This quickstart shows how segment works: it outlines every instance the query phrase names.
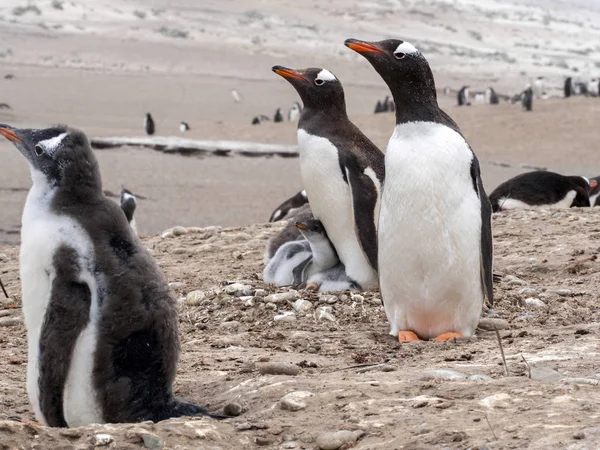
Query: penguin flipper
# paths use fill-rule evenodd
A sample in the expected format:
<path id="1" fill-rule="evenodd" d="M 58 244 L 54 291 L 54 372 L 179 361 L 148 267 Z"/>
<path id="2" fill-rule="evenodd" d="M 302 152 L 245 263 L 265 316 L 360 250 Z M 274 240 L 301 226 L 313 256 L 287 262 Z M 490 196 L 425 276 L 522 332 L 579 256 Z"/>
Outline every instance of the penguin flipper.
<path id="1" fill-rule="evenodd" d="M 481 236 L 481 277 L 484 290 L 484 294 L 490 305 L 493 305 L 493 242 L 491 222 L 492 210 L 491 204 L 485 192 L 481 179 L 479 163 L 475 155 L 473 155 L 473 159 L 471 167 L 471 175 L 476 192 L 480 200 L 481 206 L 481 217 L 482 221 Z"/>
<path id="2" fill-rule="evenodd" d="M 346 174 L 351 190 L 355 231 L 361 246 L 371 265 L 376 272 L 378 270 L 377 251 L 377 230 L 375 224 L 379 198 L 379 193 L 375 181 L 357 167 L 350 170 L 346 167 Z"/>
<path id="3" fill-rule="evenodd" d="M 312 253 L 311 255 L 295 267 L 292 272 L 293 277 L 293 281 L 292 286 L 299 286 L 306 281 L 306 270 L 309 266 L 312 261 Z"/>

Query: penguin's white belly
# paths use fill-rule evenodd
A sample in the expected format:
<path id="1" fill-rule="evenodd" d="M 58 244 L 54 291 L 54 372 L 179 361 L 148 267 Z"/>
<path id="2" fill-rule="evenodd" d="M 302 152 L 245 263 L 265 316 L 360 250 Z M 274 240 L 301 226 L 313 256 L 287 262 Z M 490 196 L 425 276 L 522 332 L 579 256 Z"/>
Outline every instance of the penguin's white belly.
<path id="1" fill-rule="evenodd" d="M 511 198 L 501 198 L 498 200 L 498 204 L 501 210 L 528 209 L 567 209 L 571 207 L 573 201 L 577 195 L 576 191 L 572 190 L 567 192 L 564 198 L 553 204 L 535 205 L 531 205 L 517 199 Z"/>
<path id="2" fill-rule="evenodd" d="M 39 352 L 40 338 L 45 316 L 51 299 L 52 283 L 56 276 L 53 261 L 56 250 L 62 245 L 67 245 L 78 253 L 82 270 L 79 281 L 88 283 L 92 297 L 90 319 L 77 341 L 71 356 L 71 363 L 63 394 L 65 419 L 69 426 L 102 422 L 101 410 L 96 399 L 96 395 L 92 380 L 93 361 L 96 344 L 98 298 L 94 278 L 87 269 L 86 258 L 93 257 L 93 248 L 88 236 L 76 222 L 65 216 L 54 215 L 49 210 L 49 200 L 36 198 L 36 189 L 34 185 L 25 206 L 22 222 L 22 239 L 20 255 L 20 270 L 22 289 L 24 322 L 27 330 L 28 350 L 27 390 L 37 418 L 42 423 L 46 424 L 40 406 L 39 375 Z M 81 255 L 81 249 L 87 249 L 87 255 Z"/>
<path id="3" fill-rule="evenodd" d="M 286 286 L 294 284 L 294 269 L 307 259 L 311 257 L 312 253 L 309 245 L 307 241 L 293 241 L 285 244 L 280 247 L 265 267 L 263 275 L 264 281 L 268 283 L 273 283 L 279 286 Z"/>
<path id="4" fill-rule="evenodd" d="M 397 126 L 388 146 L 386 157 L 386 182 L 383 192 L 379 224 L 379 256 L 380 286 L 385 309 L 391 328 L 390 333 L 396 336 L 400 330 L 412 330 L 422 338 L 431 338 L 452 331 L 472 336 L 478 323 L 484 297 L 481 278 L 481 205 L 470 174 L 472 154 L 463 138 L 453 130 L 440 124 L 416 122 Z"/>
<path id="5" fill-rule="evenodd" d="M 338 150 L 327 138 L 311 135 L 299 128 L 298 133 L 298 141 L 300 149 L 300 167 L 303 184 L 314 216 L 322 222 L 327 232 L 329 238 L 333 244 L 341 261 L 345 265 L 348 276 L 357 282 L 364 289 L 369 289 L 377 286 L 377 274 L 370 265 L 360 245 L 356 232 L 352 199 L 350 186 L 344 180 L 339 161 Z"/>

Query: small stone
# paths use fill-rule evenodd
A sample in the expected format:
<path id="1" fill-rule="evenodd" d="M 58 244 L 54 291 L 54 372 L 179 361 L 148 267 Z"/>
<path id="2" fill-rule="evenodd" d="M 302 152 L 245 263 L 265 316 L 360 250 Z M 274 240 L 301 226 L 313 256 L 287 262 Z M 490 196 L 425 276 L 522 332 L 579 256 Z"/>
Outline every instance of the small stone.
<path id="1" fill-rule="evenodd" d="M 230 295 L 239 297 L 242 296 L 249 296 L 253 295 L 255 291 L 252 286 L 239 283 L 234 283 L 224 287 L 223 289 L 225 293 Z"/>
<path id="2" fill-rule="evenodd" d="M 267 295 L 267 291 L 263 289 L 256 289 L 254 295 L 257 297 L 266 297 Z"/>
<path id="3" fill-rule="evenodd" d="M 157 436 L 147 433 L 149 434 L 143 434 L 142 437 L 143 443 L 145 448 L 152 450 L 155 450 L 162 449 L 165 445 L 164 441 L 163 441 Z"/>
<path id="4" fill-rule="evenodd" d="M 114 441 L 112 440 L 114 440 L 112 436 L 108 434 L 96 434 L 94 437 L 93 441 L 93 445 L 96 446 L 104 446 L 108 445 Z"/>
<path id="5" fill-rule="evenodd" d="M 307 405 L 304 400 L 314 395 L 313 393 L 306 391 L 296 391 L 285 395 L 285 396 L 280 399 L 280 408 L 291 411 L 298 411 L 307 407 Z"/>
<path id="6" fill-rule="evenodd" d="M 319 301 L 320 303 L 335 304 L 339 300 L 337 296 L 335 295 L 321 295 L 323 296 L 319 296 Z"/>
<path id="7" fill-rule="evenodd" d="M 263 298 L 265 302 L 275 303 L 276 304 L 290 301 L 291 303 L 300 297 L 296 290 L 290 290 L 287 292 L 281 293 L 271 294 Z"/>
<path id="8" fill-rule="evenodd" d="M 188 293 L 185 300 L 185 304 L 189 306 L 198 306 L 205 297 L 206 296 L 204 292 L 200 290 L 196 290 Z"/>
<path id="9" fill-rule="evenodd" d="M 0 317 L 3 317 L 10 316 L 14 313 L 10 310 L 0 310 Z"/>
<path id="10" fill-rule="evenodd" d="M 383 303 L 381 299 L 379 298 L 374 297 L 369 300 L 369 301 L 372 305 L 379 306 L 381 306 Z"/>
<path id="11" fill-rule="evenodd" d="M 549 367 L 540 366 L 542 367 L 531 367 L 531 379 L 537 381 L 560 381 L 564 376 L 557 371 Z"/>
<path id="12" fill-rule="evenodd" d="M 292 435 L 288 434 L 284 434 L 282 437 L 282 441 L 285 442 L 289 442 L 294 440 L 294 437 Z M 275 430 L 271 430 L 272 433 Z"/>
<path id="13" fill-rule="evenodd" d="M 470 381 L 479 382 L 490 382 L 494 379 L 486 375 L 480 374 L 476 374 L 474 375 L 468 376 L 468 380 Z"/>
<path id="14" fill-rule="evenodd" d="M 560 296 L 564 296 L 562 297 L 568 296 L 572 294 L 572 291 L 569 289 L 554 289 L 556 290 L 551 290 L 548 292 L 554 293 Z"/>
<path id="15" fill-rule="evenodd" d="M 363 304 L 365 299 L 364 296 L 363 296 L 359 294 L 351 294 L 351 300 L 354 302 L 358 303 Z"/>
<path id="16" fill-rule="evenodd" d="M 531 297 L 525 299 L 525 303 L 530 306 L 537 308 L 545 308 L 548 306 L 543 301 L 537 298 Z"/>
<path id="17" fill-rule="evenodd" d="M 315 312 L 315 318 L 319 321 L 328 321 L 335 322 L 335 318 L 332 314 L 322 307 L 319 307 Z M 326 307 L 329 308 L 331 307 Z"/>
<path id="18" fill-rule="evenodd" d="M 265 446 L 269 445 L 273 443 L 273 440 L 269 438 L 261 436 L 257 436 L 255 439 L 255 443 L 259 446 Z"/>
<path id="19" fill-rule="evenodd" d="M 297 447 L 297 446 L 296 442 L 292 441 L 287 441 L 289 442 L 284 442 L 281 447 L 285 449 L 293 449 Z"/>
<path id="20" fill-rule="evenodd" d="M 293 312 L 284 312 L 284 313 L 274 316 L 274 321 L 277 322 L 289 322 L 296 321 L 295 313 Z"/>
<path id="21" fill-rule="evenodd" d="M 221 328 L 234 330 L 240 327 L 241 323 L 238 321 L 233 320 L 231 321 L 222 322 L 219 326 Z"/>
<path id="22" fill-rule="evenodd" d="M 313 306 L 311 302 L 304 299 L 298 299 L 293 303 L 293 307 L 297 312 L 301 312 L 305 313 L 313 308 Z"/>
<path id="23" fill-rule="evenodd" d="M 414 433 L 418 435 L 420 435 L 428 433 L 432 431 L 433 427 L 429 424 L 424 422 L 415 427 Z"/>
<path id="24" fill-rule="evenodd" d="M 176 236 L 180 236 L 188 233 L 188 231 L 185 227 L 179 226 L 175 226 L 177 227 L 174 227 L 170 230 L 173 235 Z"/>
<path id="25" fill-rule="evenodd" d="M 174 249 L 170 250 L 170 253 L 175 254 L 183 254 L 187 253 L 187 249 L 180 247 L 176 248 L 172 248 Z"/>
<path id="26" fill-rule="evenodd" d="M 393 366 L 388 364 L 376 364 L 376 365 L 365 367 L 360 368 L 356 370 L 356 373 L 364 373 L 372 371 L 391 372 L 396 370 L 397 369 Z"/>
<path id="27" fill-rule="evenodd" d="M 533 288 L 526 287 L 519 290 L 519 293 L 523 295 L 537 295 L 537 290 Z"/>
<path id="28" fill-rule="evenodd" d="M 181 282 L 171 282 L 170 284 L 169 282 L 169 287 L 173 289 L 176 289 L 184 287 L 185 284 Z"/>
<path id="29" fill-rule="evenodd" d="M 502 319 L 494 318 L 481 318 L 477 327 L 483 330 L 490 331 L 506 329 L 510 328 L 510 324 L 506 320 Z"/>
<path id="30" fill-rule="evenodd" d="M 479 401 L 480 404 L 487 407 L 491 409 L 496 408 L 501 409 L 505 409 L 510 406 L 511 396 L 505 393 L 499 393 L 486 397 Z"/>
<path id="31" fill-rule="evenodd" d="M 266 303 L 265 306 L 266 309 L 276 310 L 277 309 L 277 305 L 275 303 L 269 302 L 270 303 Z"/>
<path id="32" fill-rule="evenodd" d="M 223 410 L 225 415 L 230 416 L 236 416 L 236 417 L 242 414 L 243 410 L 243 408 L 241 404 L 234 402 L 225 405 Z"/>
<path id="33" fill-rule="evenodd" d="M 236 430 L 241 431 L 251 430 L 252 426 L 249 422 L 242 422 L 240 423 L 236 423 L 235 426 L 234 426 Z"/>
<path id="34" fill-rule="evenodd" d="M 577 440 L 581 440 L 585 439 L 585 433 L 582 431 L 576 431 L 572 436 L 573 439 Z"/>
<path id="35" fill-rule="evenodd" d="M 515 285 L 519 286 L 520 285 L 524 285 L 526 284 L 525 281 L 524 281 L 516 277 L 508 281 L 508 285 Z"/>
<path id="36" fill-rule="evenodd" d="M 433 380 L 456 381 L 464 381 L 467 379 L 466 375 L 456 371 L 444 369 L 438 369 L 436 370 L 428 370 L 423 372 L 419 378 L 420 380 L 427 381 Z"/>
<path id="37" fill-rule="evenodd" d="M 324 450 L 336 450 L 343 446 L 347 448 L 356 442 L 364 433 L 364 431 L 358 430 L 356 431 L 342 430 L 340 431 L 323 433 L 317 437 L 316 442 L 319 449 Z"/>
<path id="38" fill-rule="evenodd" d="M 283 362 L 266 362 L 258 365 L 258 369 L 260 374 L 267 375 L 286 375 L 295 376 L 299 374 L 300 368 L 296 365 L 291 363 Z"/>
<path id="39" fill-rule="evenodd" d="M 20 315 L 16 317 L 10 317 L 0 318 L 0 327 L 5 326 L 12 326 L 16 325 L 21 324 L 23 323 L 23 319 Z"/>

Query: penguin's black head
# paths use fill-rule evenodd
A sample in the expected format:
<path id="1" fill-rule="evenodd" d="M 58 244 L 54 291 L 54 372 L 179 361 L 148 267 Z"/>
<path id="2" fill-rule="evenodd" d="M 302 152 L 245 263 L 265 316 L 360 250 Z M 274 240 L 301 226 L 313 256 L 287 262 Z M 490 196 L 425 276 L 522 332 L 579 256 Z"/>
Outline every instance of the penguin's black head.
<path id="1" fill-rule="evenodd" d="M 343 88 L 339 80 L 332 73 L 325 69 L 319 68 L 312 68 L 297 70 L 286 68 L 282 66 L 273 66 L 272 71 L 286 79 L 297 91 L 304 105 L 304 108 L 321 109 L 338 109 L 345 112 L 345 101 Z"/>
<path id="2" fill-rule="evenodd" d="M 127 189 L 123 188 L 121 192 L 120 203 L 121 208 L 125 214 L 127 218 L 128 222 L 131 222 L 137 205 L 137 201 L 135 195 Z"/>
<path id="3" fill-rule="evenodd" d="M 312 219 L 304 222 L 296 222 L 295 226 L 296 226 L 305 237 L 309 235 L 318 235 L 327 236 L 326 232 L 322 224 L 318 219 Z"/>
<path id="4" fill-rule="evenodd" d="M 72 191 L 85 191 L 89 193 L 89 189 L 101 192 L 101 180 L 97 161 L 92 151 L 87 138 L 81 131 L 60 125 L 55 127 L 44 129 L 18 129 L 8 125 L 0 124 L 0 134 L 12 142 L 28 161 L 31 168 L 34 183 L 43 182 L 51 188 L 57 188 Z"/>
<path id="5" fill-rule="evenodd" d="M 435 85 L 433 75 L 427 61 L 420 51 L 408 42 L 395 39 L 384 40 L 376 42 L 368 42 L 355 39 L 347 39 L 344 44 L 367 59 L 384 80 L 390 89 L 396 104 L 400 108 L 412 99 L 422 104 L 432 100 L 436 101 Z"/>

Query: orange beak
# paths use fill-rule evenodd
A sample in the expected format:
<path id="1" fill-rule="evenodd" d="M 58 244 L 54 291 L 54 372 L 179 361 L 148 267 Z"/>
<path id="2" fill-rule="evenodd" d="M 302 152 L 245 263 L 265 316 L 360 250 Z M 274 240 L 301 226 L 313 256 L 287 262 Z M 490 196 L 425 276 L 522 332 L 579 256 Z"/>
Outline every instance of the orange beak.
<path id="1" fill-rule="evenodd" d="M 590 188 L 594 188 L 598 186 L 598 185 L 597 181 L 593 180 L 591 180 L 590 183 Z"/>
<path id="2" fill-rule="evenodd" d="M 366 53 L 385 53 L 381 49 L 367 42 L 362 41 L 355 39 L 347 39 L 344 43 L 347 47 L 361 54 Z"/>
<path id="3" fill-rule="evenodd" d="M 302 223 L 298 222 L 296 222 L 295 225 L 298 229 L 304 230 L 308 229 L 308 227 Z"/>
<path id="4" fill-rule="evenodd" d="M 305 81 L 307 81 L 305 77 L 301 75 L 297 72 L 291 69 L 283 67 L 284 66 L 273 66 L 272 69 L 275 73 L 287 79 L 297 79 Z"/>
<path id="5" fill-rule="evenodd" d="M 22 142 L 22 140 L 18 138 L 14 132 L 13 131 L 6 128 L 0 128 L 0 135 L 4 136 L 5 137 L 9 140 L 15 142 Z"/>

